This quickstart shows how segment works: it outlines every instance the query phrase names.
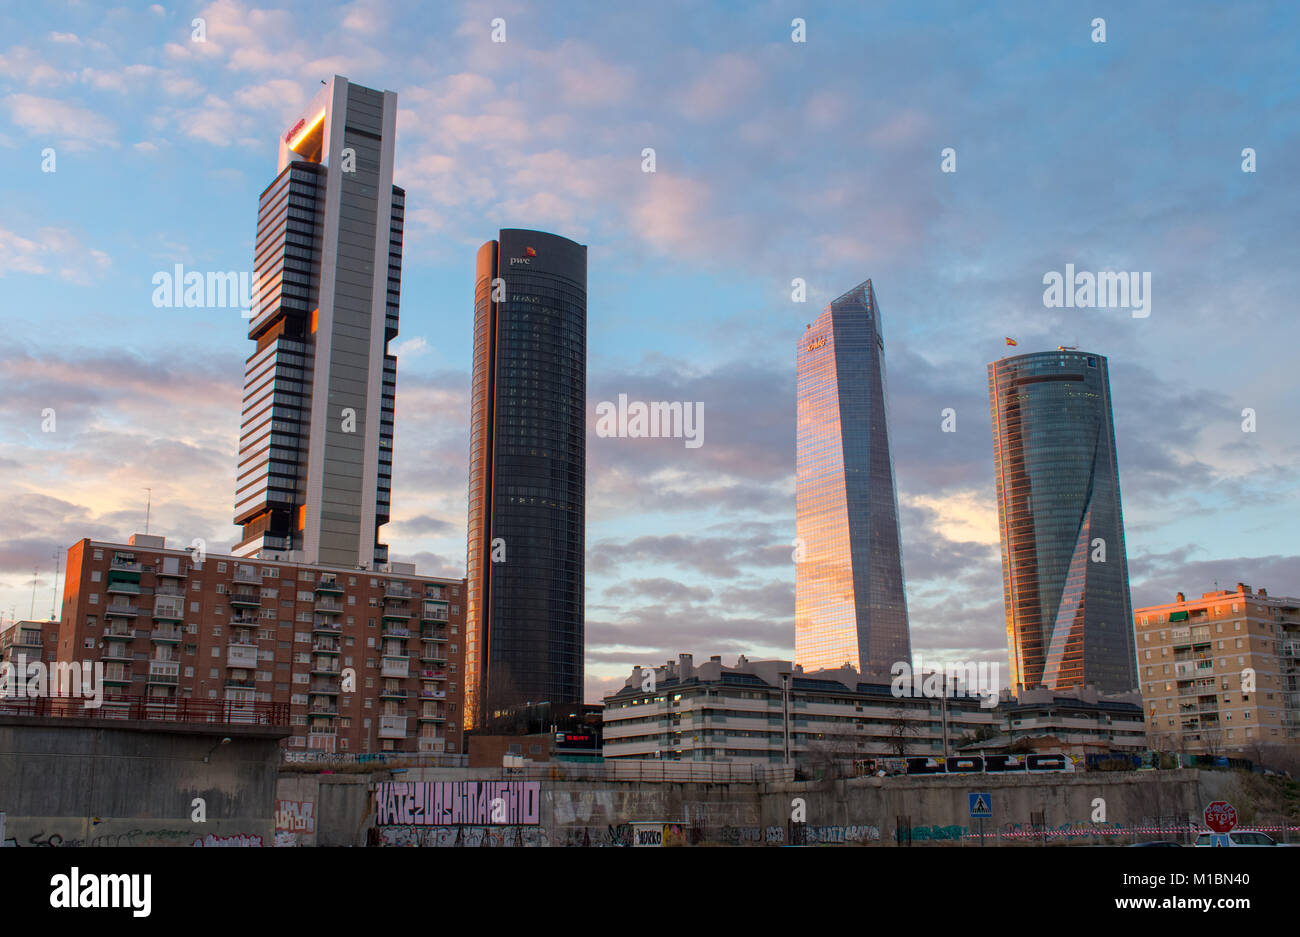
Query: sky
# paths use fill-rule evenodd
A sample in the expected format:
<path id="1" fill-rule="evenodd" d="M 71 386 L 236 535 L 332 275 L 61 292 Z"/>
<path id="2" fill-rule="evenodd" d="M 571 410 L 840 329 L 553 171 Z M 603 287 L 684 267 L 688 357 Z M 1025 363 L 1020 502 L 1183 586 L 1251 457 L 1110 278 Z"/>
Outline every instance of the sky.
<path id="1" fill-rule="evenodd" d="M 1300 267 L 1300 8 L 1288 3 L 908 3 L 417 3 L 50 3 L 0 5 L 0 614 L 26 617 L 46 615 L 55 599 L 54 558 L 82 537 L 120 541 L 148 527 L 178 546 L 200 536 L 220 552 L 238 540 L 231 520 L 247 322 L 237 310 L 154 307 L 155 272 L 250 270 L 258 195 L 275 176 L 278 139 L 331 74 L 399 94 L 395 182 L 407 191 L 395 434 L 390 556 L 428 574 L 464 575 L 474 250 L 504 226 L 549 230 L 588 245 L 587 699 L 620 687 L 631 671 L 681 654 L 791 658 L 794 610 L 795 341 L 829 300 L 871 277 L 881 310 L 913 650 L 927 661 L 1007 661 L 985 366 L 1004 354 L 1074 346 L 1108 356 L 1134 607 L 1246 582 L 1276 594 L 1300 595 L 1296 293 Z M 697 402 L 705 408 L 704 444 L 597 436 L 595 407 L 624 393 L 631 399 Z M 1045 307 L 1043 277 L 1066 268 L 1150 273 L 1150 310 Z M 956 432 L 941 432 L 944 409 L 956 411 Z"/>

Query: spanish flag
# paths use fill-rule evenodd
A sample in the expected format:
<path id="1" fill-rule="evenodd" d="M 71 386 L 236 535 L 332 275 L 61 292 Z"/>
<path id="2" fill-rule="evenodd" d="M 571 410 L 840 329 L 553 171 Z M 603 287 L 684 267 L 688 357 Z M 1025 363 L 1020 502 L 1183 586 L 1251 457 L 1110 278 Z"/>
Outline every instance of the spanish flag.
<path id="1" fill-rule="evenodd" d="M 1011 346 L 1017 346 L 1017 341 L 1009 337 L 1004 337 L 1006 345 Z"/>

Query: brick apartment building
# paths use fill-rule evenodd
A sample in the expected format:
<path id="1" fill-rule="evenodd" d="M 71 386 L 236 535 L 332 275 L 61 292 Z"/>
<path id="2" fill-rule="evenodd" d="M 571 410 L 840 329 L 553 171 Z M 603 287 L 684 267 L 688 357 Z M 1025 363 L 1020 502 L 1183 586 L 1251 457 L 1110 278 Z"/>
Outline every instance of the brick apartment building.
<path id="1" fill-rule="evenodd" d="M 104 662 L 105 697 L 144 697 L 151 703 L 185 699 L 288 704 L 293 734 L 284 742 L 288 748 L 326 752 L 377 752 L 464 753 L 461 731 L 465 580 L 418 576 L 410 564 L 389 564 L 378 569 L 341 568 L 209 554 L 196 564 L 190 551 L 166 548 L 163 537 L 134 535 L 126 545 L 83 539 L 69 549 L 62 618 L 58 630 L 58 660 Z"/>
<path id="2" fill-rule="evenodd" d="M 1261 750 L 1298 744 L 1300 726 L 1300 599 L 1270 595 L 1239 582 L 1234 590 L 1217 590 L 1189 600 L 1180 592 L 1173 603 L 1136 609 L 1135 614 L 1139 672 L 1149 740 L 1157 748 L 1207 754 L 1243 753 L 1246 757 L 1260 757 Z"/>

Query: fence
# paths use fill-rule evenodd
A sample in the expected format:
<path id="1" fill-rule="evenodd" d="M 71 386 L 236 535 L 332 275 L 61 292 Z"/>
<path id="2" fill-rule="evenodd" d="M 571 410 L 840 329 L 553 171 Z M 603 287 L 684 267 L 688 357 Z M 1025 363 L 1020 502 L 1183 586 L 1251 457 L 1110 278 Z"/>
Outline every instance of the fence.
<path id="1" fill-rule="evenodd" d="M 144 697 L 105 697 L 100 706 L 90 707 L 85 700 L 65 698 L 0 698 L 0 714 L 56 718 L 73 718 L 103 720 L 132 720 L 195 724 L 218 724 L 272 726 L 285 726 L 289 724 L 289 705 L 284 703 L 231 701 L 227 700 L 163 699 Z"/>

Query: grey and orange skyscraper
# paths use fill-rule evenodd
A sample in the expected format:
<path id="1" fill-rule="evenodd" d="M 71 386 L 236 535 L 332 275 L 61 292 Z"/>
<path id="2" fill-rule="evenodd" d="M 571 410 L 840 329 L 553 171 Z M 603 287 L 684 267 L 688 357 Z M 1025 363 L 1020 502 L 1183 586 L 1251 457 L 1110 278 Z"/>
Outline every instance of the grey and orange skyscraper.
<path id="1" fill-rule="evenodd" d="M 902 561 L 898 504 L 889 434 L 883 343 L 879 310 L 870 279 L 831 302 L 798 342 L 796 529 L 797 538 L 795 662 L 807 670 L 855 665 L 863 674 L 888 675 L 894 662 L 912 662 Z"/>
<path id="2" fill-rule="evenodd" d="M 249 337 L 257 344 L 246 365 L 234 522 L 244 530 L 233 553 L 347 567 L 387 564 L 387 546 L 378 541 L 378 529 L 389 520 L 396 363 L 387 343 L 397 336 L 405 192 L 392 184 L 397 94 L 368 89 L 336 75 L 280 136 L 277 176 L 260 197 L 254 263 L 255 280 Z"/>
<path id="3" fill-rule="evenodd" d="M 587 248 L 568 239 L 539 231 L 507 229 L 479 249 L 477 256 L 470 443 L 465 671 L 465 727 L 476 728 L 500 713 L 528 703 L 581 703 L 583 698 L 584 634 Z"/>
<path id="4" fill-rule="evenodd" d="M 1042 686 L 1055 690 L 1092 685 L 1109 694 L 1137 689 L 1134 630 L 1128 577 L 1107 361 L 1102 355 L 1061 348 L 1056 351 L 1015 355 L 987 365 L 1001 539 L 1005 615 L 1013 692 Z"/>

